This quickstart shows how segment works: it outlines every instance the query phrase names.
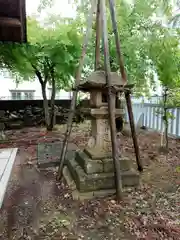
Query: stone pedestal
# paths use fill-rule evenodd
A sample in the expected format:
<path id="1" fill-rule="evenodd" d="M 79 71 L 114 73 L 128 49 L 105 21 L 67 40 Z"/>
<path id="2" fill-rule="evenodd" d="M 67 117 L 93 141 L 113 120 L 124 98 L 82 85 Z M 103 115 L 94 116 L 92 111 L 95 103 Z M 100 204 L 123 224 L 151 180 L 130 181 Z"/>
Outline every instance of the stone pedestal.
<path id="1" fill-rule="evenodd" d="M 92 120 L 92 128 L 91 137 L 86 148 L 82 151 L 78 150 L 73 157 L 67 159 L 67 165 L 64 169 L 64 176 L 68 184 L 73 190 L 73 197 L 80 200 L 87 199 L 100 196 L 107 196 L 111 194 L 115 193 L 114 163 L 113 163 L 111 147 L 110 130 L 108 120 L 104 117 L 106 119 L 101 119 L 97 118 Z M 134 169 L 133 163 L 129 158 L 119 157 L 120 165 L 121 169 L 122 183 L 123 187 L 128 187 L 137 186 L 139 183 L 139 175 Z"/>
<path id="2" fill-rule="evenodd" d="M 75 158 L 67 159 L 67 165 L 64 169 L 64 176 L 68 184 L 73 190 L 73 197 L 80 200 L 87 199 L 100 196 L 107 196 L 115 193 L 115 188 L 114 167 L 113 160 L 109 152 L 109 156 L 106 154 L 93 152 L 89 149 L 85 149 L 84 151 L 76 151 Z M 121 172 L 122 178 L 122 183 L 123 187 L 131 187 L 139 185 L 139 175 L 134 169 L 133 163 L 130 159 L 126 158 L 119 158 L 122 174 Z"/>

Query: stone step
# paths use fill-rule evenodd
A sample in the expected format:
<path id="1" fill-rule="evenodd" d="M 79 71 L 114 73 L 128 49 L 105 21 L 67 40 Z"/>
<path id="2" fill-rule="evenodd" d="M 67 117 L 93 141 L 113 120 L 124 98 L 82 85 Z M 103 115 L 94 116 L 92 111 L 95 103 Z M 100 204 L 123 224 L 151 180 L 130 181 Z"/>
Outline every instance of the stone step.
<path id="1" fill-rule="evenodd" d="M 81 192 L 86 192 L 93 191 L 110 189 L 114 189 L 115 187 L 114 177 L 114 173 L 100 173 L 86 174 L 84 170 L 81 167 L 75 160 L 74 158 L 67 160 L 67 165 L 70 172 L 74 181 L 75 181 L 77 189 Z M 130 187 L 137 186 L 139 183 L 139 175 L 135 170 L 131 169 L 131 170 L 122 172 L 122 183 L 123 187 Z"/>
<path id="2" fill-rule="evenodd" d="M 110 189 L 94 191 L 86 192 L 81 192 L 76 189 L 76 185 L 73 179 L 67 166 L 66 165 L 63 169 L 63 175 L 66 182 L 68 186 L 72 191 L 72 198 L 75 200 L 79 200 L 81 201 L 89 199 L 105 197 L 111 196 L 115 194 L 116 193 L 115 189 Z"/>
<path id="3" fill-rule="evenodd" d="M 86 152 L 82 151 L 77 151 L 75 155 L 75 159 L 78 164 L 82 167 L 85 172 L 85 173 L 89 174 L 96 173 L 110 173 L 114 172 L 114 166 L 113 159 L 111 158 L 101 159 L 94 160 L 96 159 L 91 159 Z M 119 156 L 121 171 L 127 171 L 133 167 L 133 162 L 131 159 L 123 157 L 121 159 Z"/>

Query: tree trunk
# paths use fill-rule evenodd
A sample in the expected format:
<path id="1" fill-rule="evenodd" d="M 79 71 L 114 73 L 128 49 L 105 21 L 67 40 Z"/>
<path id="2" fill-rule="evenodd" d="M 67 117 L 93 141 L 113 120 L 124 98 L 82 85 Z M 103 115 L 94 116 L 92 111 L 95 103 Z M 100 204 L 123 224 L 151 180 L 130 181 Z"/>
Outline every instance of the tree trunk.
<path id="1" fill-rule="evenodd" d="M 48 74 L 45 74 L 44 81 L 40 71 L 35 67 L 37 66 L 32 65 L 32 66 L 35 71 L 36 75 L 38 78 L 41 85 L 42 94 L 43 98 L 43 105 L 45 118 L 45 122 L 47 130 L 48 130 L 48 127 L 50 123 L 49 115 L 49 111 L 48 100 L 46 94 L 46 86 L 48 79 Z"/>
<path id="2" fill-rule="evenodd" d="M 167 107 L 165 110 L 165 117 L 166 115 L 165 120 L 165 147 L 167 151 L 168 149 L 168 144 L 169 146 L 168 141 L 168 125 L 167 112 Z"/>
<path id="3" fill-rule="evenodd" d="M 45 118 L 45 122 L 47 130 L 49 129 L 50 122 L 49 111 L 48 100 L 46 94 L 46 84 L 41 84 L 42 89 L 43 103 Z"/>
<path id="4" fill-rule="evenodd" d="M 50 131 L 52 131 L 55 123 L 55 117 L 56 119 L 55 112 L 55 99 L 56 91 L 55 80 L 54 75 L 52 70 L 51 74 L 52 80 L 52 87 L 51 102 L 51 106 L 50 119 L 50 123 L 48 129 Z"/>
<path id="5" fill-rule="evenodd" d="M 165 128 L 164 126 L 164 132 L 165 144 L 164 146 L 166 151 L 168 151 L 168 118 L 167 114 L 168 114 L 167 104 L 168 92 L 168 88 L 165 88 L 164 93 L 164 105 L 163 103 L 164 113 L 163 120 Z"/>

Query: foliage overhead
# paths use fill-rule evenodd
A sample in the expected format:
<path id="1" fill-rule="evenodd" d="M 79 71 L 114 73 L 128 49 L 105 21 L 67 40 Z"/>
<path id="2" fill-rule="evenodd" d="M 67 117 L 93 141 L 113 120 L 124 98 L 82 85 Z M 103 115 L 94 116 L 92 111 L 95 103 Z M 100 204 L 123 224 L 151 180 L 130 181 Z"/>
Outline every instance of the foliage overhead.
<path id="1" fill-rule="evenodd" d="M 116 12 L 118 29 L 120 37 L 122 53 L 123 53 L 125 67 L 128 75 L 128 79 L 129 83 L 135 83 L 136 87 L 136 92 L 141 92 L 148 93 L 149 89 L 156 85 L 155 82 L 155 68 L 154 66 L 157 62 L 154 56 L 158 51 L 156 47 L 159 46 L 159 51 L 161 47 L 159 39 L 161 39 L 161 43 L 167 44 L 167 40 L 164 36 L 162 39 L 162 31 L 167 35 L 172 34 L 171 30 L 162 23 L 172 17 L 172 6 L 169 2 L 164 0 L 160 1 L 156 0 L 147 1 L 141 0 L 135 1 L 134 4 L 124 0 L 116 0 Z M 107 11 L 108 15 L 108 20 L 109 40 L 111 69 L 116 72 L 119 68 L 116 57 L 116 50 L 109 11 Z M 89 64 L 90 62 L 93 69 L 94 50 L 95 46 L 95 27 L 94 25 L 93 39 L 88 47 Z M 174 36 L 171 43 L 171 40 L 169 36 L 169 48 L 172 44 L 173 51 L 169 51 L 167 47 L 165 50 L 166 57 L 173 58 L 175 49 L 177 50 L 179 46 L 174 45 L 173 41 L 177 41 L 178 37 Z M 84 1 L 78 10 L 79 14 L 77 18 L 81 21 L 84 13 L 84 19 L 87 12 L 89 1 Z M 156 72 L 162 81 L 162 73 Z M 178 57 L 173 60 L 177 63 Z M 103 49 L 101 49 L 102 54 L 103 56 Z M 169 70 L 169 75 L 171 74 Z M 175 64 L 176 68 L 177 64 Z"/>
<path id="2" fill-rule="evenodd" d="M 37 71 L 41 73 L 42 78 L 48 78 L 48 81 L 51 81 L 50 74 L 51 69 L 54 68 L 54 76 L 56 80 L 56 86 L 60 88 L 65 88 L 69 86 L 70 80 L 75 73 L 79 57 L 81 46 L 81 40 L 74 26 L 59 23 L 55 28 L 45 28 L 39 25 L 39 24 L 35 19 L 29 18 L 28 21 L 28 38 L 29 42 L 26 44 L 9 44 L 6 46 L 2 45 L 4 60 L 5 65 L 13 72 L 18 74 L 25 79 L 30 79 L 37 75 Z"/>
<path id="3" fill-rule="evenodd" d="M 120 35 L 121 47 L 124 59 L 125 66 L 128 76 L 129 83 L 135 83 L 136 87 L 135 92 L 146 93 L 155 86 L 155 74 L 156 72 L 162 85 L 166 85 L 175 81 L 178 85 L 179 77 L 179 48 L 178 43 L 179 33 L 177 28 L 174 32 L 163 23 L 172 19 L 173 15 L 173 6 L 170 0 L 152 0 L 148 1 L 140 0 L 134 1 L 116 0 L 116 12 L 119 35 Z M 34 74 L 34 68 L 32 65 L 41 70 L 43 77 L 48 73 L 43 72 L 47 69 L 47 58 L 52 65 L 56 66 L 56 77 L 62 83 L 74 75 L 80 53 L 82 37 L 86 28 L 86 15 L 91 1 L 70 0 L 69 3 L 76 5 L 77 13 L 76 19 L 61 18 L 56 15 L 49 16 L 44 26 L 40 26 L 36 20 L 32 18 L 28 18 L 28 30 L 29 44 L 22 46 L 12 47 L 13 56 L 9 57 L 9 62 L 6 53 L 3 61 L 9 66 L 14 66 L 12 70 L 15 71 L 15 69 L 24 76 L 26 75 L 30 76 Z M 89 71 L 94 69 L 95 45 L 95 32 L 96 28 L 94 23 L 93 30 L 93 36 L 88 45 L 88 50 L 86 55 L 84 73 L 88 74 Z M 112 70 L 116 72 L 119 68 L 116 57 L 116 52 L 109 11 L 107 11 L 108 15 L 109 44 L 111 57 L 110 61 Z M 42 0 L 38 9 L 42 10 L 56 3 L 52 0 Z M 103 65 L 103 50 L 101 45 L 102 60 Z"/>
<path id="4" fill-rule="evenodd" d="M 55 0 L 40 0 L 40 2 L 37 10 L 39 10 L 37 11 L 41 13 L 45 8 L 46 10 L 47 6 L 49 8 L 53 6 L 55 2 Z"/>
<path id="5" fill-rule="evenodd" d="M 178 35 L 172 39 L 169 37 L 167 41 L 167 34 L 168 36 L 170 31 L 164 24 L 172 20 L 174 4 L 178 4 L 176 0 L 172 1 L 166 0 L 152 0 L 148 1 L 140 0 L 133 1 L 121 0 L 115 0 L 115 7 L 118 27 L 124 59 L 125 66 L 128 76 L 128 81 L 131 83 L 135 83 L 136 87 L 136 92 L 143 92 L 147 94 L 149 92 L 149 88 L 153 89 L 156 86 L 155 73 L 156 72 L 160 81 L 170 81 L 166 79 L 173 78 L 175 71 L 177 74 L 177 67 L 178 57 L 175 53 L 178 47 L 173 45 L 175 40 L 177 43 Z M 79 26 L 84 25 L 84 30 L 86 27 L 86 20 L 91 1 L 87 0 L 79 1 L 81 0 L 71 0 L 70 3 L 75 5 L 77 10 L 77 16 L 76 21 Z M 108 16 L 109 42 L 111 60 L 111 67 L 113 71 L 118 70 L 116 55 L 116 51 L 110 17 L 109 10 L 107 10 Z M 86 56 L 86 64 L 88 71 L 94 69 L 95 47 L 95 24 L 93 27 L 93 38 L 88 47 L 88 53 Z M 172 58 L 175 60 L 174 68 L 171 73 L 170 68 L 163 72 L 160 68 L 160 61 L 163 65 L 163 58 L 156 59 L 155 56 L 161 49 L 161 44 L 167 45 L 162 54 L 167 57 L 170 64 Z M 50 2 L 54 4 L 51 0 L 45 2 L 48 4 L 44 7 L 47 7 Z M 162 38 L 162 31 L 166 36 Z M 108 0 L 105 2 L 108 8 Z M 103 56 L 103 49 L 101 49 L 102 54 Z M 172 51 L 170 50 L 172 43 Z M 165 77 L 166 73 L 169 77 Z M 103 63 L 103 57 L 102 59 L 102 65 Z"/>
<path id="6" fill-rule="evenodd" d="M 165 20 L 167 22 L 172 16 L 172 6 L 169 1 L 161 0 L 163 1 L 153 0 L 149 1 L 139 0 L 134 2 L 134 4 L 130 4 L 129 1 L 119 0 L 116 3 L 116 12 L 118 29 L 120 37 L 122 53 L 123 53 L 125 67 L 128 75 L 128 81 L 131 83 L 135 83 L 136 87 L 135 92 L 148 93 L 150 87 L 156 86 L 155 81 L 155 72 L 162 84 L 176 78 L 178 81 L 179 61 L 179 45 L 178 47 L 179 38 L 176 32 L 169 28 L 164 23 Z M 111 65 L 112 70 L 117 71 L 119 67 L 117 64 L 116 53 L 116 49 L 114 41 L 114 35 L 112 31 L 112 26 L 108 10 L 109 43 L 110 47 Z M 91 49 L 95 46 L 95 31 L 94 34 L 94 39 L 91 43 L 89 55 L 94 57 L 94 53 Z M 156 56 L 159 52 L 163 55 L 156 58 Z M 164 65 L 165 70 L 159 66 Z M 161 47 L 165 45 L 165 49 Z M 86 7 L 83 11 L 86 11 Z"/>
<path id="7" fill-rule="evenodd" d="M 180 51 L 178 37 L 177 39 L 176 35 L 174 36 L 172 31 L 168 32 L 163 32 L 161 36 L 159 36 L 159 38 L 150 48 L 150 49 L 149 53 L 153 62 L 155 69 L 155 70 L 158 74 L 159 79 L 162 85 L 163 86 L 171 89 L 180 87 Z"/>

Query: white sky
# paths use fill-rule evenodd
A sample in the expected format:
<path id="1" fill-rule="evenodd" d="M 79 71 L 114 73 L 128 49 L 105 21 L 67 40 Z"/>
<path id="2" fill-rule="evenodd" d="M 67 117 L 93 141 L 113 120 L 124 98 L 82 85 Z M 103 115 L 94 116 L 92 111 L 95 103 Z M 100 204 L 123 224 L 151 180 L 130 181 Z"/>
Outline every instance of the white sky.
<path id="1" fill-rule="evenodd" d="M 70 1 L 68 0 L 55 0 L 55 3 L 52 9 L 48 9 L 43 15 L 43 16 L 47 16 L 48 13 L 61 15 L 63 17 L 74 17 L 76 12 L 75 11 L 72 6 L 72 5 L 68 3 Z M 37 8 L 39 4 L 40 0 L 26 0 L 26 9 L 27 15 L 37 14 Z"/>

